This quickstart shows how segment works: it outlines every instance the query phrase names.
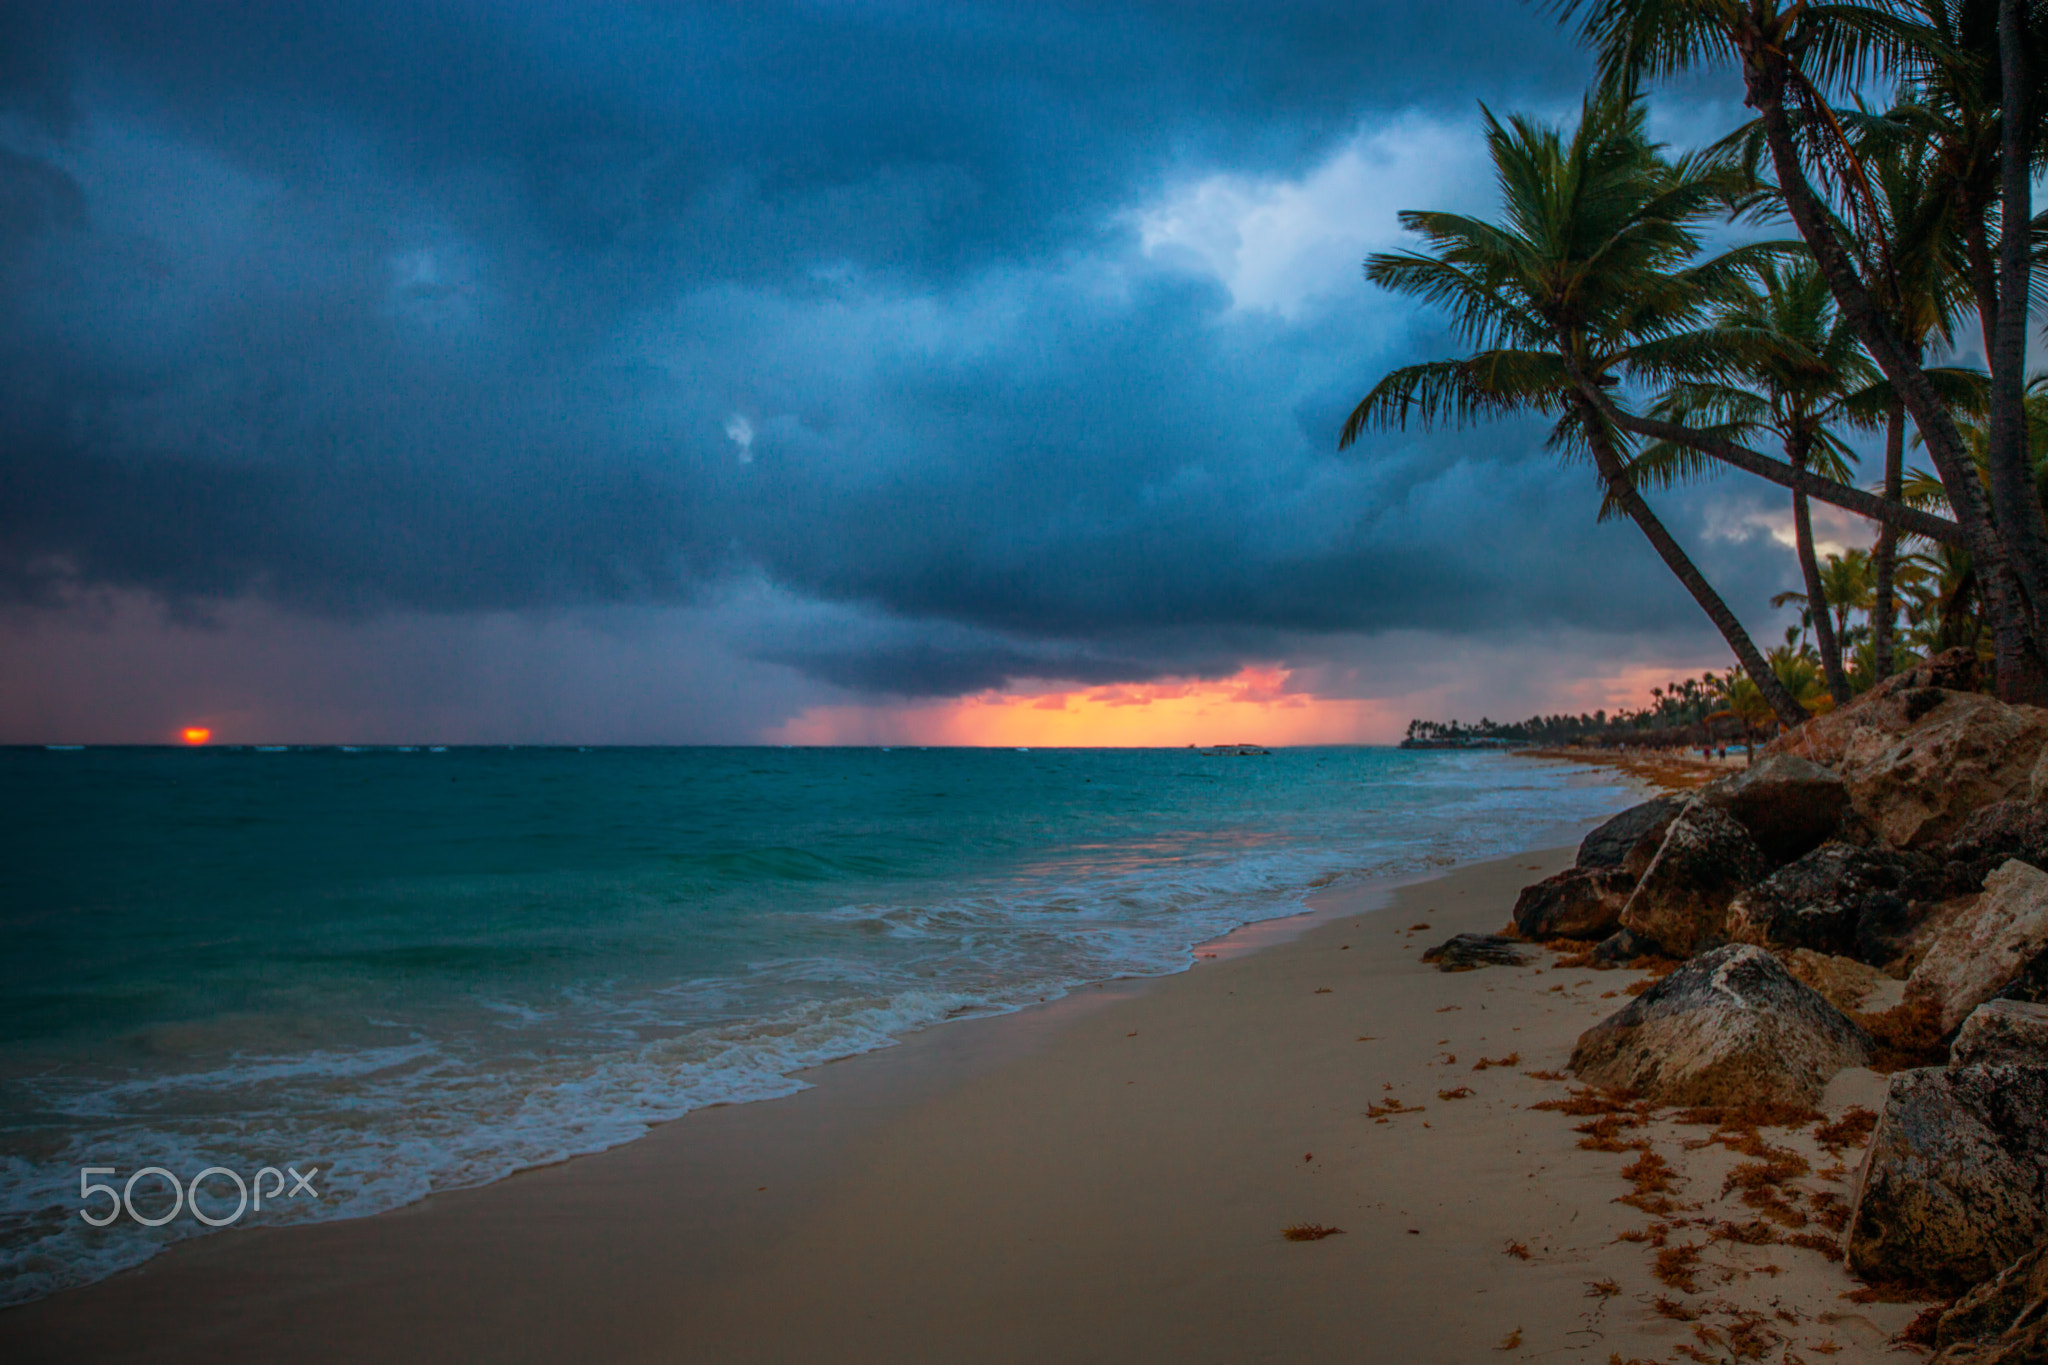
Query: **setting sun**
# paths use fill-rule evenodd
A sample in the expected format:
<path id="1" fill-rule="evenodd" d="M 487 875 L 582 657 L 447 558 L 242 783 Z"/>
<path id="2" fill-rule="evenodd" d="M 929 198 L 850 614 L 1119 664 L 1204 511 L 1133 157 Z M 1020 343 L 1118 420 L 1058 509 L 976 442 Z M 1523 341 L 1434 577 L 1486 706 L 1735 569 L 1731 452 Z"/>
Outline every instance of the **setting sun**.
<path id="1" fill-rule="evenodd" d="M 202 745 L 208 743 L 212 737 L 212 733 L 210 729 L 202 727 L 187 727 L 182 732 L 182 740 L 189 745 Z"/>

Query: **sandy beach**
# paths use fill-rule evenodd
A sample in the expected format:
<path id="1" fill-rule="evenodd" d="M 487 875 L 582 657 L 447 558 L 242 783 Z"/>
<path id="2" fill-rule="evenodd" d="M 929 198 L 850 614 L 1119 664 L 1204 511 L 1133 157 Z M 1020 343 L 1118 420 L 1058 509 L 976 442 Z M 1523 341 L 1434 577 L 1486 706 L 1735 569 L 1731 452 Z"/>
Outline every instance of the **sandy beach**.
<path id="1" fill-rule="evenodd" d="M 1659 1217 L 1620 1202 L 1639 1151 L 1583 1150 L 1582 1118 L 1531 1106 L 1568 1095 L 1556 1074 L 1580 1031 L 1612 1010 L 1637 973 L 1560 970 L 1547 952 L 1529 966 L 1443 974 L 1417 961 L 1424 947 L 1459 930 L 1498 930 L 1520 886 L 1570 861 L 1561 850 L 1475 865 L 1398 889 L 1334 888 L 1312 916 L 1241 931 L 1181 976 L 1097 986 L 1041 1009 L 929 1030 L 895 1048 L 810 1072 L 813 1088 L 786 1100 L 698 1111 L 623 1147 L 371 1218 L 215 1236 L 179 1246 L 139 1270 L 0 1315 L 0 1355 L 10 1361 L 1086 1361 L 1723 1359 L 1730 1341 L 1768 1343 L 1767 1359 L 1875 1358 L 1916 1309 L 1844 1298 L 1856 1285 L 1819 1250 L 1746 1242 L 1728 1229 L 1762 1226 L 1723 1181 L 1742 1156 L 1704 1141 L 1712 1128 L 1657 1122 L 1629 1131 L 1670 1165 L 1672 1210 Z M 1792 1202 L 1843 1190 L 1842 1162 L 1796 1128 L 1764 1134 L 1811 1165 Z M 1828 1109 L 1875 1102 L 1882 1078 L 1855 1071 L 1836 1080 Z M 1282 1237 L 1298 1223 L 1343 1229 L 1310 1242 Z"/>

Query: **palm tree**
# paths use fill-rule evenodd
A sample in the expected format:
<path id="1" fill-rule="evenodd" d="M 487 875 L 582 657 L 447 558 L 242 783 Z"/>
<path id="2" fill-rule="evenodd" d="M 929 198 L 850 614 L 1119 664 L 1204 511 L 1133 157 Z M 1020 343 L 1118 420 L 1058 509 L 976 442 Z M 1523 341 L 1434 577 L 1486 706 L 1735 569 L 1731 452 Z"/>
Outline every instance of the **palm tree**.
<path id="1" fill-rule="evenodd" d="M 1533 412 L 1557 417 L 1550 444 L 1566 453 L 1590 455 L 1611 505 L 1629 516 L 1715 624 L 1783 722 L 1796 726 L 1806 715 L 1779 682 L 1739 621 L 1650 509 L 1626 469 L 1623 437 L 1586 393 L 1587 385 L 1612 385 L 1616 369 L 1638 363 L 1668 364 L 1658 344 L 1695 324 L 1712 295 L 1754 254 L 1740 251 L 1701 265 L 1689 265 L 1700 245 L 1693 228 L 1740 187 L 1730 175 L 1690 158 L 1670 163 L 1646 137 L 1642 104 L 1633 98 L 1589 97 L 1571 134 L 1521 118 L 1502 123 L 1487 112 L 1487 140 L 1504 206 L 1499 224 L 1442 212 L 1403 212 L 1402 225 L 1425 239 L 1430 251 L 1377 253 L 1365 265 L 1371 282 L 1448 309 L 1454 332 L 1477 348 L 1469 356 L 1402 367 L 1379 380 L 1344 425 L 1339 447 L 1349 447 L 1365 430 Z"/>
<path id="2" fill-rule="evenodd" d="M 1829 554 L 1820 567 L 1823 602 L 1833 612 L 1837 637 L 1845 640 L 1851 632 L 1849 617 L 1853 611 L 1870 612 L 1873 608 L 1872 555 L 1868 551 L 1852 548 L 1841 554 Z"/>
<path id="3" fill-rule="evenodd" d="M 1838 425 L 1870 425 L 1865 394 L 1877 376 L 1809 256 L 1784 264 L 1766 259 L 1753 265 L 1756 287 L 1723 305 L 1701 340 L 1726 342 L 1726 354 L 1717 364 L 1726 377 L 1679 380 L 1652 410 L 1658 418 L 1686 424 L 1705 419 L 1718 432 L 1746 437 L 1762 431 L 1775 435 L 1794 468 L 1817 467 L 1833 479 L 1845 480 L 1854 454 L 1835 432 Z M 1835 630 L 1828 614 L 1806 494 L 1796 489 L 1792 494 L 1796 551 L 1824 675 L 1835 704 L 1846 704 L 1852 695 Z M 1660 472 L 1703 470 L 1705 464 L 1691 451 L 1668 441 L 1647 447 L 1637 467 Z"/>
<path id="4" fill-rule="evenodd" d="M 1952 344 L 1956 317 L 1972 305 L 1972 263 L 1981 258 L 1982 213 L 1972 208 L 1982 197 L 1968 188 L 1981 182 L 1968 149 L 1982 141 L 1955 127 L 1946 138 L 1931 131 L 1945 121 L 1923 101 L 1908 95 L 1883 116 L 1857 120 L 1857 151 L 1874 194 L 1876 214 L 1870 249 L 1851 238 L 1903 344 L 1923 366 L 1930 343 Z M 1898 530 L 1882 522 L 1871 558 L 1871 676 L 1881 678 L 1894 672 L 1897 602 Z M 1896 391 L 1886 394 L 1884 496 L 1893 502 L 1902 499 L 1906 409 Z"/>
<path id="5" fill-rule="evenodd" d="M 1715 60 L 1737 64 L 1785 205 L 1850 323 L 1913 417 L 1941 476 L 1967 547 L 1982 573 L 1983 596 L 1995 636 L 1998 691 L 2009 700 L 2037 700 L 2048 695 L 2048 522 L 2035 500 L 2020 495 L 2016 445 L 2031 259 L 2031 165 L 2043 101 L 2028 98 L 2042 73 L 2027 68 L 2043 9 L 2010 0 L 1918 0 L 1918 14 L 1888 3 L 1809 4 L 1804 0 L 1551 0 L 1595 49 L 1608 88 L 1632 88 L 1641 75 L 1664 76 Z M 1846 244 L 1858 237 L 1843 224 L 1874 219 L 1873 191 L 1826 91 L 1853 86 L 1879 66 L 1908 67 L 1924 81 L 1938 81 L 1952 64 L 1965 80 L 1989 59 L 1997 66 L 2000 101 L 1999 219 L 2014 230 L 2000 234 L 1995 281 L 1998 305 L 1992 332 L 1992 490 L 1989 500 L 1971 471 L 1960 433 L 1914 348 L 1901 333 L 1867 267 Z M 1822 191 L 1833 188 L 1841 213 Z"/>

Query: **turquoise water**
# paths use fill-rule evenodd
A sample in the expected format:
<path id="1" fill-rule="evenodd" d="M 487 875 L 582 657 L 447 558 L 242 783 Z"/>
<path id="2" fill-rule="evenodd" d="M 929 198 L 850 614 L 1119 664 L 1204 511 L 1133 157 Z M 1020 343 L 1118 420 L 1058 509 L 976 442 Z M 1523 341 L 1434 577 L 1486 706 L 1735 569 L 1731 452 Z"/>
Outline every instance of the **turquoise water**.
<path id="1" fill-rule="evenodd" d="M 139 1262 L 168 1241 L 208 1230 L 186 1211 L 153 1229 L 125 1217 L 100 1230 L 80 1219 L 80 1167 L 163 1167 L 185 1180 L 205 1168 L 319 1167 L 319 1197 L 280 1201 L 243 1222 L 363 1214 L 624 1140 L 695 1107 L 791 1093 L 795 1069 L 874 1048 L 941 1019 L 1015 1009 L 1089 980 L 1182 969 L 1194 944 L 1243 923 L 1298 912 L 1311 889 L 1341 878 L 1395 875 L 1557 842 L 1632 798 L 1608 776 L 1498 755 L 1314 747 L 1229 759 L 1176 750 L 644 749 L 213 749 L 0 750 L 0 1207 L 0 1302 L 20 1301 Z M 153 1176 L 134 1192 L 142 1217 L 172 1206 Z M 201 1207 L 223 1218 L 236 1201 L 219 1177 Z"/>

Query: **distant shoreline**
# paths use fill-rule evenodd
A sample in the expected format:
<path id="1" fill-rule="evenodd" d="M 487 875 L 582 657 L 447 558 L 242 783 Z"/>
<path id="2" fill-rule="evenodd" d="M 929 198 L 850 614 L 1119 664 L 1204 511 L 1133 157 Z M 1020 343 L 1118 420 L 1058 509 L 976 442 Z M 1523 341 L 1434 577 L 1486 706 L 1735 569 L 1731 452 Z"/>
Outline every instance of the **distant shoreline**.
<path id="1" fill-rule="evenodd" d="M 1699 787 L 1746 766 L 1747 754 L 1733 749 L 1726 758 L 1705 759 L 1688 750 L 1629 750 L 1571 746 L 1516 748 L 1506 751 L 1517 757 L 1568 761 L 1611 767 L 1630 773 L 1666 790 L 1685 790 Z"/>

